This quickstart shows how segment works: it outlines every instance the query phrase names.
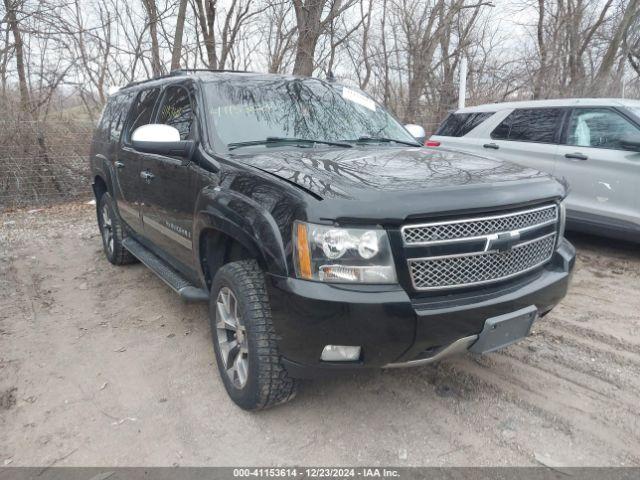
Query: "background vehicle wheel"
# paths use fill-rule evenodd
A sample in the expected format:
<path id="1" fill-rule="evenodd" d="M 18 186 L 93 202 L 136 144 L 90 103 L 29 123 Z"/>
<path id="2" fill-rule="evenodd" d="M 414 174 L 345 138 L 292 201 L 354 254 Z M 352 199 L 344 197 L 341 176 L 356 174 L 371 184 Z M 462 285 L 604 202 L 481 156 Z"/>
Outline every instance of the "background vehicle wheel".
<path id="1" fill-rule="evenodd" d="M 97 212 L 99 228 L 103 242 L 104 251 L 107 258 L 113 265 L 122 265 L 136 262 L 137 260 L 130 252 L 123 247 L 122 242 L 124 237 L 122 223 L 115 210 L 113 200 L 108 192 L 104 192 L 99 200 Z"/>
<path id="2" fill-rule="evenodd" d="M 211 291 L 209 314 L 218 368 L 228 394 L 237 405 L 246 410 L 258 410 L 289 401 L 295 396 L 297 385 L 296 379 L 289 377 L 281 362 L 281 358 L 276 345 L 276 335 L 272 324 L 271 311 L 265 287 L 264 274 L 253 259 L 228 263 L 219 270 L 214 279 Z"/>

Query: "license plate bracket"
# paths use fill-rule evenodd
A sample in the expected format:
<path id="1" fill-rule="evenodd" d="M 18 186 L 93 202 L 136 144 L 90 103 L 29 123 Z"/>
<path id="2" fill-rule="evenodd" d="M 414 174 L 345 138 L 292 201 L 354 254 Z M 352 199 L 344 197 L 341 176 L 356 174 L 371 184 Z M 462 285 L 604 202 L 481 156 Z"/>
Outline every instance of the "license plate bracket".
<path id="1" fill-rule="evenodd" d="M 490 318 L 485 321 L 485 325 L 477 340 L 469 349 L 470 352 L 483 354 L 491 352 L 507 346 L 520 340 L 528 335 L 532 325 L 538 316 L 538 312 L 536 306 L 529 306 L 516 311 Z"/>

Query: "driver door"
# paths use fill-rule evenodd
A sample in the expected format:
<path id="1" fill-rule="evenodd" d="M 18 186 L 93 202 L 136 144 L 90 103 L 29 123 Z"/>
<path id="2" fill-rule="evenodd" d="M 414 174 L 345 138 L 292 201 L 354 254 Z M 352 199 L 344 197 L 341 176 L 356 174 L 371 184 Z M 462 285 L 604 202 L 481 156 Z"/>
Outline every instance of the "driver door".
<path id="1" fill-rule="evenodd" d="M 193 242 L 192 235 L 195 204 L 198 191 L 195 184 L 195 178 L 192 160 L 177 156 L 153 154 L 146 154 L 143 160 L 142 171 L 143 180 L 141 186 L 145 200 L 142 210 L 145 235 L 160 250 L 156 252 L 175 268 L 188 275 L 193 274 L 190 270 L 193 266 Z M 168 85 L 164 90 L 160 99 L 155 123 L 169 125 L 180 131 L 180 140 L 195 140 L 195 103 L 191 84 Z"/>

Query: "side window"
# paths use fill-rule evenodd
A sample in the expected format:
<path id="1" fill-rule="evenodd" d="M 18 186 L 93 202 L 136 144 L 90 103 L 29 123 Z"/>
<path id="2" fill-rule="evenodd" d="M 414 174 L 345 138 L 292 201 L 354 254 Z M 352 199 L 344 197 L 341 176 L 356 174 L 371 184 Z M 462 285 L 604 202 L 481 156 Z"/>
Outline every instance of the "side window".
<path id="1" fill-rule="evenodd" d="M 109 134 L 109 140 L 112 142 L 119 142 L 121 134 L 131 102 L 131 95 L 120 95 L 117 99 L 114 109 L 114 114 L 112 117 Z"/>
<path id="2" fill-rule="evenodd" d="M 169 125 L 175 127 L 180 133 L 181 140 L 185 140 L 193 138 L 194 114 L 193 104 L 189 92 L 186 88 L 179 86 L 170 86 L 165 91 L 162 103 L 158 116 L 158 123 Z"/>
<path id="3" fill-rule="evenodd" d="M 143 125 L 149 124 L 151 120 L 154 106 L 158 97 L 159 89 L 155 88 L 155 89 L 144 90 L 139 93 L 135 100 L 129 116 L 129 125 L 126 137 L 127 141 L 129 141 L 132 133 L 135 129 Z"/>
<path id="4" fill-rule="evenodd" d="M 108 141 L 108 134 L 113 113 L 114 100 L 109 99 L 103 109 L 103 110 L 95 131 L 94 139 L 98 141 L 104 142 Z"/>
<path id="5" fill-rule="evenodd" d="M 495 128 L 491 134 L 491 138 L 501 140 L 506 140 L 526 142 L 554 143 L 556 133 L 560 126 L 560 122 L 563 114 L 563 110 L 559 108 L 533 108 L 531 109 L 516 109 Z"/>
<path id="6" fill-rule="evenodd" d="M 621 139 L 627 136 L 640 136 L 640 130 L 629 121 L 616 112 L 612 110 L 604 108 L 580 108 L 572 111 L 569 121 L 566 144 L 574 146 L 593 147 L 620 150 L 627 150 L 621 143 Z"/>
<path id="7" fill-rule="evenodd" d="M 476 113 L 453 113 L 448 116 L 440 126 L 434 135 L 442 136 L 462 137 L 478 126 L 494 114 L 494 112 L 478 112 Z"/>

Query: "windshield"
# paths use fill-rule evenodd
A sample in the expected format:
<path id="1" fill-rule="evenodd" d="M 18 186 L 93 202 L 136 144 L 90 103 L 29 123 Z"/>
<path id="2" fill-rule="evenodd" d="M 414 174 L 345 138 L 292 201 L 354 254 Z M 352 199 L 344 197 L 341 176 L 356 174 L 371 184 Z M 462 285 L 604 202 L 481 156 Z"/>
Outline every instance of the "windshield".
<path id="1" fill-rule="evenodd" d="M 356 141 L 363 137 L 376 137 L 414 143 L 415 139 L 388 113 L 369 97 L 357 90 L 338 85 L 332 85 L 316 79 L 278 79 L 271 80 L 238 79 L 217 81 L 205 84 L 208 115 L 213 137 L 227 148 L 246 142 L 254 142 L 271 138 L 313 140 L 328 142 L 349 140 Z"/>

